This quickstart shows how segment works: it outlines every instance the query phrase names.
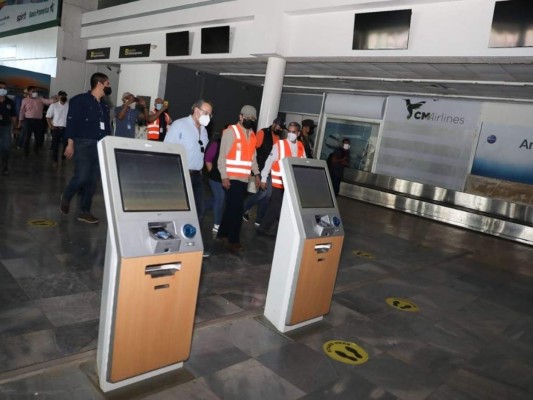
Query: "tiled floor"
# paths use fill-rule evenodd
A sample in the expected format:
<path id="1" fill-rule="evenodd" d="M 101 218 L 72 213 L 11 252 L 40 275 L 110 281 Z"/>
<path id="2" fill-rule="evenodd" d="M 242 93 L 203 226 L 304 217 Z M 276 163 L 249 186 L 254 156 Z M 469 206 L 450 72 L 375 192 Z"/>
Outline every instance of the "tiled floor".
<path id="1" fill-rule="evenodd" d="M 265 300 L 274 245 L 272 238 L 254 235 L 253 220 L 243 225 L 244 254 L 235 257 L 210 237 L 210 214 L 204 220 L 204 240 L 214 256 L 204 260 L 191 357 L 182 371 L 154 385 L 143 385 L 113 398 L 182 399 L 398 399 L 411 400 L 533 399 L 533 248 L 340 197 L 339 203 L 346 230 L 346 235 L 331 312 L 313 328 L 285 336 L 268 328 L 261 317 Z M 0 365 L 0 399 L 106 399 L 94 383 L 95 357 L 106 230 L 104 207 L 101 192 L 96 196 L 93 211 L 103 221 L 94 227 L 76 221 L 74 215 L 60 216 L 58 209 L 59 196 L 71 173 L 71 165 L 54 170 L 43 154 L 25 159 L 14 153 L 10 177 L 0 177 Z M 370 355 L 367 363 L 351 366 L 328 357 L 321 347 L 329 340 L 355 342 Z M 385 303 L 387 297 L 408 298 L 421 309 L 416 313 L 398 311 Z M 58 224 L 51 227 L 29 225 L 27 221 L 50 219 Z"/>

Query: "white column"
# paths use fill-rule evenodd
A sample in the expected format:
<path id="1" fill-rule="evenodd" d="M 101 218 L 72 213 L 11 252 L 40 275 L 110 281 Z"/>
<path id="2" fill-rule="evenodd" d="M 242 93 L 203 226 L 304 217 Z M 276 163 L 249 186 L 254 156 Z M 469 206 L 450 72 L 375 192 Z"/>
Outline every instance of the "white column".
<path id="1" fill-rule="evenodd" d="M 135 95 L 145 96 L 149 96 L 151 100 L 150 108 L 153 107 L 154 101 L 157 97 L 164 97 L 164 92 L 166 84 L 167 74 L 167 64 L 150 63 L 146 64 L 131 63 L 131 64 L 123 63 L 120 67 L 120 78 L 118 86 L 117 101 L 120 105 L 122 93 L 129 92 Z"/>
<path id="2" fill-rule="evenodd" d="M 273 120 L 277 117 L 282 90 L 285 71 L 286 61 L 285 59 L 278 57 L 269 57 L 267 67 L 261 104 L 258 122 L 258 129 L 265 127 L 270 126 Z"/>

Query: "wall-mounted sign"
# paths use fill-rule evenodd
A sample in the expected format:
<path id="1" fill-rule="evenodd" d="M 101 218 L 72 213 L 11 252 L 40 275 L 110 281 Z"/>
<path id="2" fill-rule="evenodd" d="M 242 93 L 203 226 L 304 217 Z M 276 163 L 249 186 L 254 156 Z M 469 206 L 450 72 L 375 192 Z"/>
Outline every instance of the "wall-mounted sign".
<path id="1" fill-rule="evenodd" d="M 121 46 L 119 53 L 119 58 L 130 58 L 149 57 L 150 53 L 151 45 L 149 44 L 140 44 L 138 45 Z"/>
<path id="2" fill-rule="evenodd" d="M 61 17 L 62 0 L 43 0 L 39 2 L 28 0 L 20 0 L 15 4 L 7 4 L 3 1 L 0 1 L 0 37 L 4 37 L 60 25 Z"/>
<path id="3" fill-rule="evenodd" d="M 376 173 L 455 190 L 463 190 L 465 181 L 470 168 L 471 156 L 475 143 L 481 106 L 481 102 L 426 98 L 390 96 L 387 101 L 382 134 L 376 162 Z"/>
<path id="4" fill-rule="evenodd" d="M 484 123 L 481 130 L 476 151 L 471 173 L 476 175 L 528 184 L 533 184 L 533 128 L 529 127 Z"/>
<path id="5" fill-rule="evenodd" d="M 86 55 L 86 60 L 92 60 L 109 59 L 110 55 L 110 47 L 105 48 L 89 49 L 88 48 Z"/>

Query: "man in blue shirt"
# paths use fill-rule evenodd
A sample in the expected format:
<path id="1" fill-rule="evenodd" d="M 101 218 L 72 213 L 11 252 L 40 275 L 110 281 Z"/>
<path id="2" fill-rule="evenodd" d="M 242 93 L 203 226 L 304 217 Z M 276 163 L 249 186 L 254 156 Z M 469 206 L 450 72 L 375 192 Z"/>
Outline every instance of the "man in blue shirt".
<path id="1" fill-rule="evenodd" d="M 91 224 L 100 222 L 91 213 L 92 200 L 100 174 L 97 146 L 98 141 L 111 133 L 109 107 L 104 100 L 104 96 L 110 96 L 111 90 L 109 79 L 105 74 L 96 73 L 91 76 L 91 91 L 77 95 L 70 100 L 65 135 L 68 142 L 64 154 L 68 160 L 74 157 L 75 166 L 74 175 L 61 196 L 60 208 L 61 214 L 69 214 L 70 202 L 76 193 L 80 193 L 79 213 L 77 220 Z"/>
<path id="2" fill-rule="evenodd" d="M 180 144 L 184 146 L 187 157 L 188 165 L 198 217 L 200 219 L 203 213 L 203 184 L 202 171 L 204 163 L 204 155 L 205 149 L 208 143 L 208 136 L 206 128 L 212 117 L 212 105 L 209 101 L 199 100 L 193 104 L 190 115 L 177 120 L 171 124 L 166 136 L 164 142 Z M 204 252 L 204 257 L 210 256 L 208 252 Z"/>
<path id="3" fill-rule="evenodd" d="M 131 138 L 136 138 L 136 127 L 139 120 L 143 118 L 148 119 L 146 104 L 144 99 L 140 97 L 138 98 L 128 92 L 124 92 L 122 99 L 123 103 L 120 107 L 116 106 L 114 111 L 115 115 L 115 136 Z M 133 107 L 136 103 L 143 107 L 144 113 Z"/>

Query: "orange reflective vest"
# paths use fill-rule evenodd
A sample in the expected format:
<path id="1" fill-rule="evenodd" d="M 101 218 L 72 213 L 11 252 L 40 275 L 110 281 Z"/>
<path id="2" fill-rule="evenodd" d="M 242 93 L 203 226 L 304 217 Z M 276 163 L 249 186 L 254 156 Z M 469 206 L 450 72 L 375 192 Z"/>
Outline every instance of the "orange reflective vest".
<path id="1" fill-rule="evenodd" d="M 303 143 L 299 140 L 297 140 L 297 155 L 293 155 L 291 152 L 290 144 L 289 140 L 285 139 L 286 140 L 281 140 L 277 143 L 278 153 L 278 159 L 272 163 L 271 173 L 272 177 L 272 186 L 283 190 L 283 184 L 281 171 L 280 164 L 280 160 L 286 157 L 292 157 L 305 158 L 305 149 Z"/>
<path id="2" fill-rule="evenodd" d="M 246 179 L 250 176 L 252 168 L 252 161 L 256 148 L 256 139 L 255 134 L 252 130 L 248 139 L 246 138 L 246 134 L 243 128 L 239 125 L 232 125 L 231 127 L 234 133 L 234 139 L 232 147 L 226 156 L 226 173 L 229 178 Z"/>
<path id="3" fill-rule="evenodd" d="M 154 121 L 152 122 L 147 125 L 147 139 L 150 140 L 159 140 L 159 136 L 161 132 L 160 127 L 160 119 L 159 117 Z M 166 122 L 168 127 L 169 122 L 170 118 L 168 113 L 164 112 L 163 114 L 165 117 Z"/>

